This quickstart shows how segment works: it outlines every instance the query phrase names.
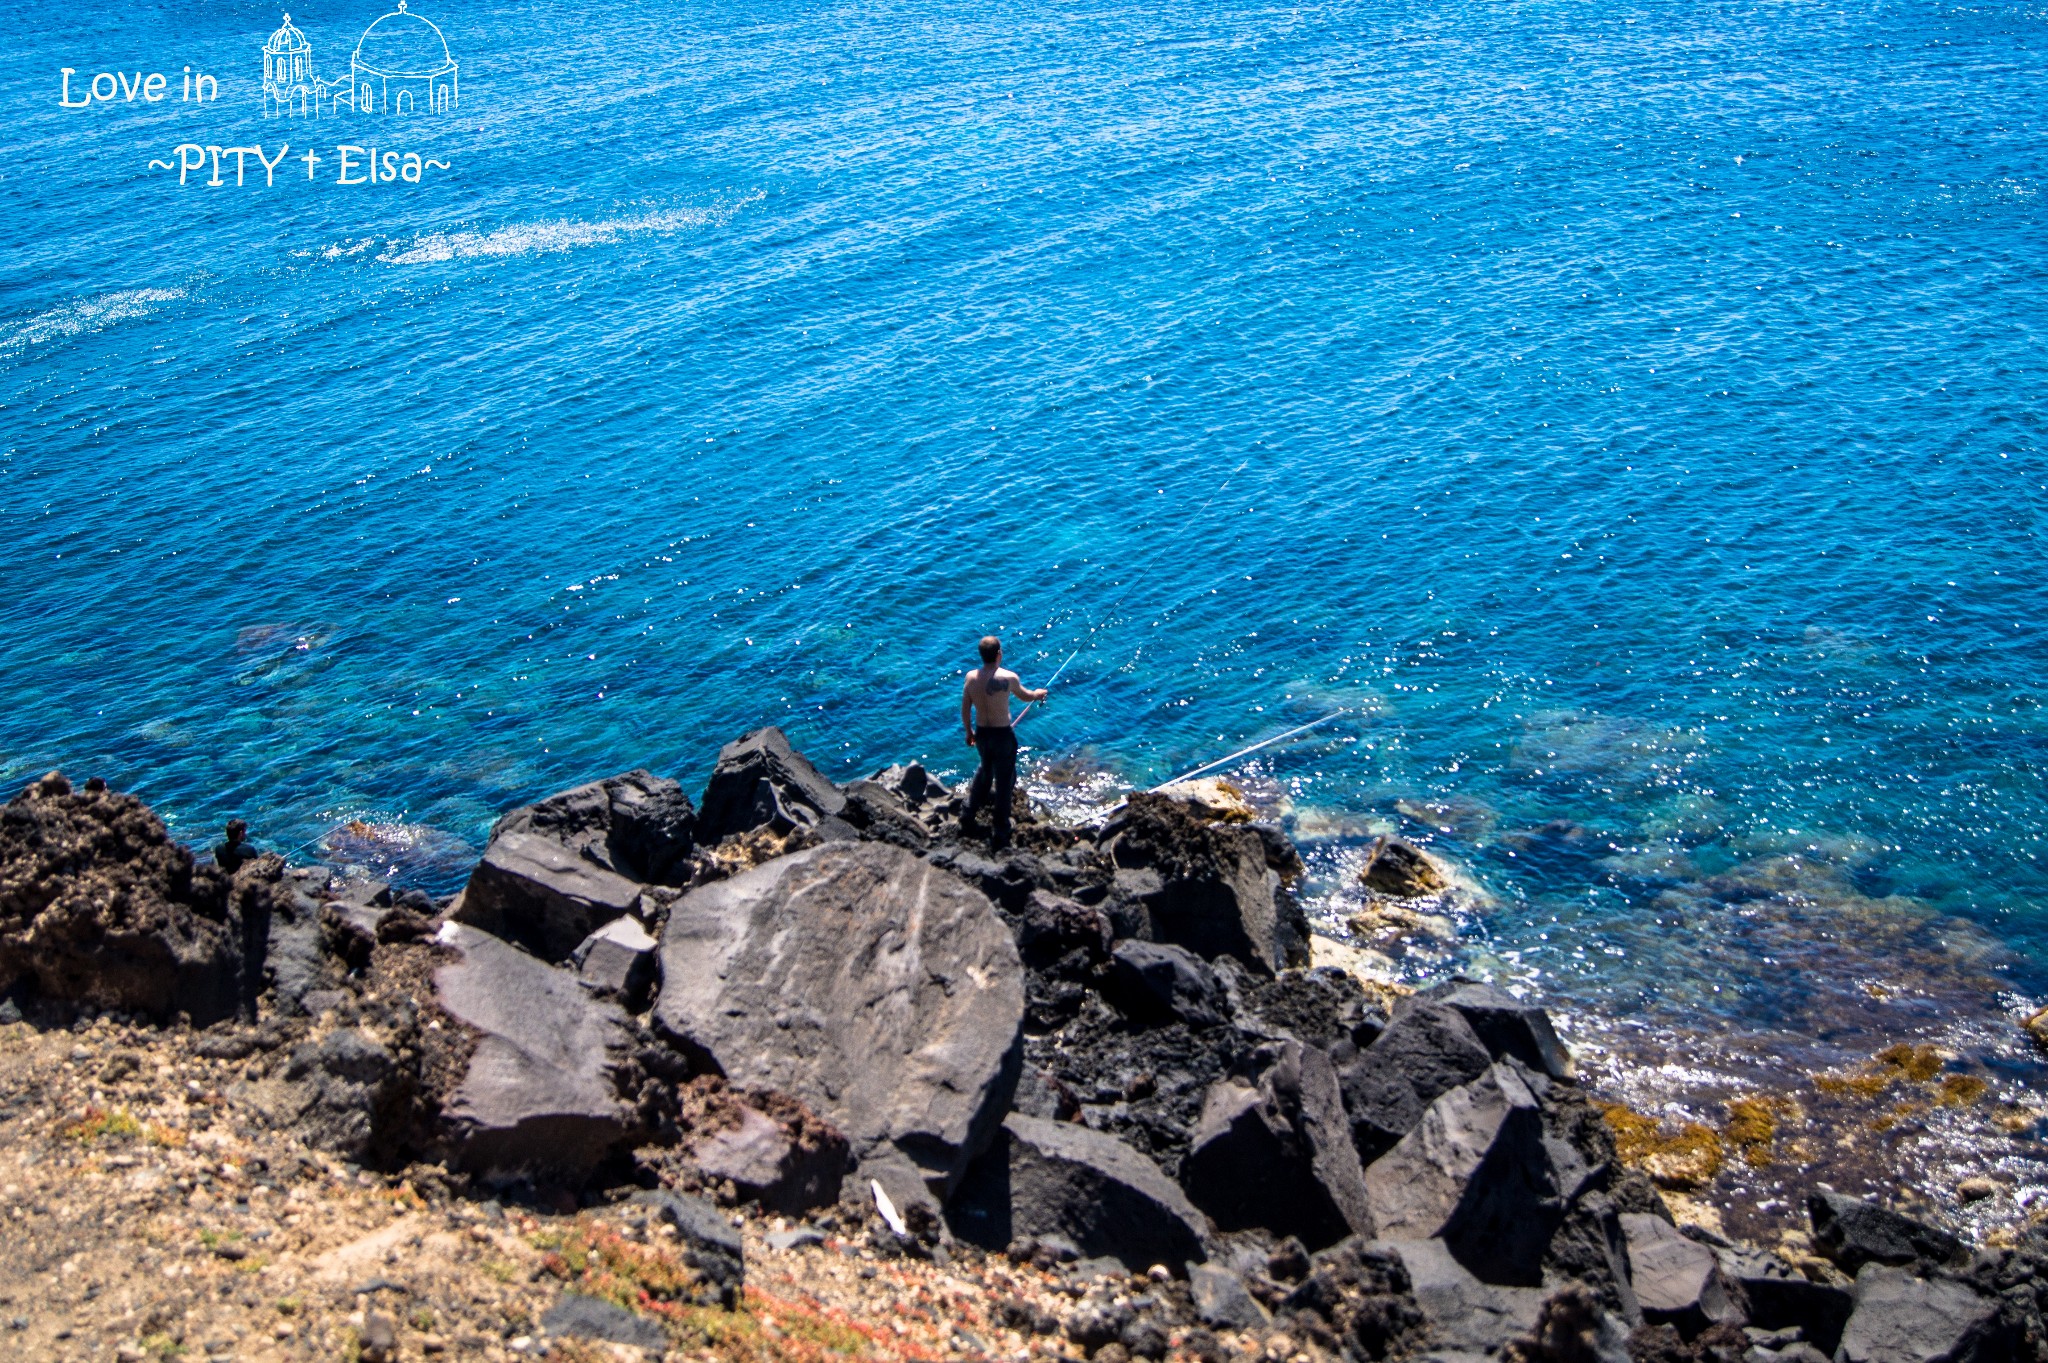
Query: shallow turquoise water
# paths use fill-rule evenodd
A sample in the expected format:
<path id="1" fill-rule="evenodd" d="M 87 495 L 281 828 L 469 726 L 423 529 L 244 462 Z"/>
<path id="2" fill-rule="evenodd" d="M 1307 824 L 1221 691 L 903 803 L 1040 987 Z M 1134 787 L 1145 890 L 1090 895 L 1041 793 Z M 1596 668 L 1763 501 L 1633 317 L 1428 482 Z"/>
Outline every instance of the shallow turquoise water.
<path id="1" fill-rule="evenodd" d="M 1026 734 L 1035 758 L 1149 783 L 1341 706 L 1353 713 L 1246 770 L 1314 843 L 1326 920 L 1366 833 L 1398 825 L 1466 865 L 1497 903 L 1464 916 L 1458 954 L 1590 1003 L 1812 1033 L 1815 1013 L 1892 976 L 1933 1023 L 1966 1000 L 2043 987 L 2044 663 L 2044 12 L 2038 5 L 1887 3 L 1310 5 L 459 6 L 424 2 L 462 66 L 452 114 L 262 119 L 258 53 L 278 14 L 249 4 L 16 14 L 0 86 L 16 134 L 0 171 L 1 776 L 14 783 L 55 765 L 141 791 L 192 837 L 239 813 L 273 846 L 308 844 L 346 818 L 387 826 L 329 849 L 445 889 L 503 806 L 634 764 L 701 782 L 719 742 L 774 721 L 838 777 L 910 757 L 962 768 L 953 708 L 975 635 L 999 629 L 1033 684 L 1080 648 Z M 289 142 L 272 186 L 147 169 L 176 145 Z M 58 108 L 64 67 L 169 71 L 172 101 Z M 334 185 L 336 144 L 372 142 L 449 162 L 416 184 Z M 325 1 L 293 15 L 327 74 L 383 6 Z M 218 105 L 175 101 L 182 66 L 220 73 Z M 1786 888 L 1762 859 L 1808 856 Z"/>

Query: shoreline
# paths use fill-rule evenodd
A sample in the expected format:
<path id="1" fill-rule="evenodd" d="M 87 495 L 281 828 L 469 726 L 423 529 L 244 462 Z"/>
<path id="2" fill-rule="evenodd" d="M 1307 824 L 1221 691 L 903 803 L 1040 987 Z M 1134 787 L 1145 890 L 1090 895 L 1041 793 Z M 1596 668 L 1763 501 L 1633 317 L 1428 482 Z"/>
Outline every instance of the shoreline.
<path id="1" fill-rule="evenodd" d="M 1025 815 L 1016 856 L 994 857 L 957 837 L 954 794 L 915 765 L 836 787 L 769 729 L 726 745 L 699 809 L 672 783 L 638 772 L 575 788 L 502 818 L 462 893 L 441 901 L 261 858 L 229 877 L 182 854 L 137 801 L 50 776 L 9 806 L 12 823 L 93 819 L 120 802 L 118 839 L 88 839 L 38 882 L 99 945 L 68 953 L 18 923 L 0 937 L 5 962 L 38 982 L 0 1010 L 13 1054 L 48 1049 L 39 1038 L 112 1027 L 130 1048 L 239 1055 L 246 1072 L 204 1101 L 391 1186 L 433 1182 L 454 1208 L 500 1196 L 598 1211 L 664 1187 L 754 1206 L 837 1215 L 933 1249 L 969 1254 L 975 1216 L 1081 1218 L 1021 1239 L 980 1235 L 981 1251 L 1038 1264 L 1032 1244 L 1120 1236 L 1077 1212 L 987 1202 L 990 1152 L 1057 1184 L 1077 1169 L 1141 1192 L 1160 1233 L 1199 1252 L 1272 1295 L 1282 1281 L 1245 1256 L 1282 1254 L 1291 1235 L 1335 1255 L 1343 1244 L 1410 1244 L 1394 1223 L 1485 1264 L 1480 1282 L 1535 1312 L 1578 1279 L 1625 1328 L 1649 1328 L 1621 1270 L 1563 1269 L 1542 1246 L 1499 1263 L 1462 1239 L 1371 1180 L 1429 1114 L 1462 1093 L 1519 1093 L 1581 1153 L 1567 1221 L 1597 1185 L 1637 1214 L 1673 1215 L 1735 1275 L 1736 1239 L 1749 1241 L 1802 1281 L 1847 1295 L 1849 1280 L 1801 1227 L 1817 1175 L 1863 1162 L 1884 1201 L 2008 1249 L 2032 1233 L 2022 1184 L 1979 1169 L 1961 1219 L 1887 1172 L 1904 1136 L 1834 1155 L 1848 1129 L 1910 1105 L 1921 1124 L 2018 1111 L 1951 1053 L 1897 1043 L 1859 1068 L 1815 1076 L 1815 1097 L 1737 1091 L 1712 1124 L 1643 1087 L 1594 1024 L 1563 1018 L 1582 1055 L 1574 1066 L 1540 1009 L 1490 987 L 1404 980 L 1390 957 L 1309 919 L 1287 889 L 1307 872 L 1293 842 L 1223 782 L 1133 800 L 1090 825 L 1065 826 Z M 899 1130 L 807 1068 L 864 1014 L 830 1022 L 835 975 L 813 973 L 790 997 L 828 1017 L 792 1049 L 729 1021 L 765 998 L 692 1012 L 685 938 L 709 906 L 829 867 L 822 894 L 950 896 L 974 945 L 966 977 L 1015 979 L 1017 1042 L 1004 1044 L 985 987 L 919 996 L 913 1020 L 946 1036 L 940 1068 L 986 1058 L 938 1084 L 937 1127 Z M 1461 885 L 1455 870 L 1397 839 L 1401 875 L 1368 866 L 1377 922 L 1413 932 Z M 1472 1072 L 1441 1086 L 1386 1058 L 1425 1016 L 1488 1036 Z M 777 1150 L 773 1189 L 713 1176 L 705 1141 L 737 1129 Z M 1345 1260 L 1383 1296 L 1429 1316 L 1412 1260 Z M 114 922 L 147 890 L 161 901 L 148 930 L 178 938 L 167 973 L 134 965 L 138 925 Z M 496 1057 L 566 1046 L 547 1074 L 485 1084 Z M 349 1035 L 385 1053 L 371 1082 L 320 1050 Z M 1294 1181 L 1273 1206 L 1238 1207 L 1229 1188 L 1243 1175 Z M 52 1132 L 122 1124 L 94 1089 L 86 1113 L 46 1113 Z M 742 919 L 703 919 L 703 931 L 752 960 Z M 1071 1127 L 1109 1144 L 1051 1155 Z M 1333 1329 L 1333 1317 L 1308 1313 L 1296 1332 Z M 150 1116 L 115 1135 L 153 1141 Z M 1165 1313 L 1159 1337 L 1200 1326 Z M 1414 1093 L 1386 1108 L 1389 1075 Z M 161 1027 L 183 1006 L 201 1028 Z M 1544 1222 L 1532 1203 L 1508 1224 Z M 236 960 L 235 933 L 261 952 Z M 536 1017 L 513 998 L 549 999 Z M 1457 1177 L 1469 1199 L 1481 1169 Z"/>

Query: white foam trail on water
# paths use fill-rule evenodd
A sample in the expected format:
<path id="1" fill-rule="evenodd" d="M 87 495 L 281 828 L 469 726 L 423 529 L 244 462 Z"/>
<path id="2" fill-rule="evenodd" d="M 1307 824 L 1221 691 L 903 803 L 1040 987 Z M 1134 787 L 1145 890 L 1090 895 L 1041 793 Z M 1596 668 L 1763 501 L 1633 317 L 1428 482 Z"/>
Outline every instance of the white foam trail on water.
<path id="1" fill-rule="evenodd" d="M 114 292 L 70 303 L 35 316 L 22 323 L 4 340 L 0 340 L 0 354 L 12 354 L 27 347 L 65 339 L 100 330 L 120 322 L 150 315 L 164 304 L 184 299 L 187 295 L 184 289 L 146 288 Z"/>
<path id="2" fill-rule="evenodd" d="M 758 192 L 731 205 L 677 209 L 593 222 L 557 221 L 510 225 L 484 232 L 429 233 L 403 246 L 394 246 L 376 257 L 379 262 L 396 265 L 415 265 L 477 259 L 519 257 L 615 243 L 636 236 L 663 235 L 721 224 L 739 207 L 764 197 Z"/>

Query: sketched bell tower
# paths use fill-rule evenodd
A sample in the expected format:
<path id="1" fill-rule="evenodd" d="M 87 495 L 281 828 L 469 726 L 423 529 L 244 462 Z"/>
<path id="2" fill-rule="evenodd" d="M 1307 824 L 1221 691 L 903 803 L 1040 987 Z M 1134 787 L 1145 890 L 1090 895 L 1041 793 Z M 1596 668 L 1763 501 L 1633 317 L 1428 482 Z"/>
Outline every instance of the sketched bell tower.
<path id="1" fill-rule="evenodd" d="M 263 48 L 263 111 L 265 115 L 306 115 L 310 108 L 317 109 L 310 46 L 303 33 L 291 23 L 291 16 L 286 13 L 279 29 L 269 37 Z"/>

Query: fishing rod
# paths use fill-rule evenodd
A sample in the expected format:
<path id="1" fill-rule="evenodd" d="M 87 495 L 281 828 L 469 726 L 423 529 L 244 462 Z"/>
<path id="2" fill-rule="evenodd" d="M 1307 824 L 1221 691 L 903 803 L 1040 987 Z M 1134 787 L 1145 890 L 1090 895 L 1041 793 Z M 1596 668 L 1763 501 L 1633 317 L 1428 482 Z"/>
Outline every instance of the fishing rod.
<path id="1" fill-rule="evenodd" d="M 1155 793 L 1177 783 L 1226 765 L 1255 752 L 1288 738 L 1315 728 L 1350 712 L 1348 708 L 1340 708 L 1322 717 L 1295 727 L 1219 759 L 1178 775 L 1149 789 L 1147 793 Z"/>

